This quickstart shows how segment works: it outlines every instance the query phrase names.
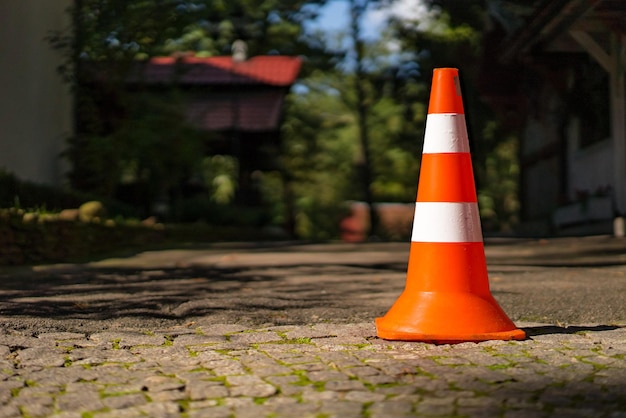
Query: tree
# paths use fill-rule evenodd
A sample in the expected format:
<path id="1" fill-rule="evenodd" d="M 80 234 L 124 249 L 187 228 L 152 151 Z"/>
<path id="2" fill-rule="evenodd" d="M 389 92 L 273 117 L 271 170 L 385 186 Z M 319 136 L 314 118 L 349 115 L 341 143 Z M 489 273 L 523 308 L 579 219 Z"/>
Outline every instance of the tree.
<path id="1" fill-rule="evenodd" d="M 349 15 L 348 24 L 344 32 L 326 36 L 326 45 L 335 55 L 343 57 L 335 69 L 339 81 L 334 91 L 338 92 L 337 98 L 342 101 L 352 114 L 353 131 L 356 144 L 355 172 L 359 193 L 356 198 L 364 201 L 369 205 L 371 224 L 369 235 L 379 235 L 375 203 L 385 200 L 400 201 L 410 201 L 414 199 L 415 185 L 405 188 L 407 178 L 414 182 L 417 166 L 416 162 L 419 139 L 413 134 L 423 122 L 424 112 L 416 119 L 415 93 L 424 91 L 417 86 L 416 79 L 409 69 L 410 63 L 399 60 L 389 48 L 390 40 L 384 32 L 379 39 L 367 39 L 366 34 L 367 17 L 373 12 L 389 5 L 393 1 L 375 0 L 345 0 Z M 398 165 L 410 171 L 400 173 Z M 414 194 L 409 198 L 405 197 L 409 194 Z"/>
<path id="2" fill-rule="evenodd" d="M 122 77 L 130 62 L 160 55 L 168 55 L 179 52 L 192 52 L 200 56 L 209 56 L 230 54 L 233 42 L 239 38 L 248 44 L 249 55 L 269 54 L 308 55 L 323 57 L 314 61 L 317 68 L 326 60 L 315 37 L 305 33 L 302 26 L 305 21 L 315 18 L 319 6 L 328 0 L 167 0 L 77 0 L 68 11 L 73 16 L 73 28 L 50 33 L 49 40 L 52 46 L 65 54 L 66 60 L 60 70 L 69 82 L 77 82 L 76 76 L 80 74 L 80 62 L 104 62 L 115 63 Z"/>
<path id="3" fill-rule="evenodd" d="M 365 47 L 361 31 L 361 21 L 365 12 L 372 2 L 368 0 L 350 0 L 350 37 L 353 47 L 355 66 L 354 82 L 355 100 L 355 108 L 357 117 L 358 133 L 360 145 L 360 157 L 357 162 L 363 190 L 364 199 L 369 208 L 370 227 L 369 234 L 376 234 L 378 223 L 378 217 L 374 205 L 374 199 L 372 191 L 373 176 L 370 149 L 370 139 L 369 135 L 368 122 L 370 102 L 366 96 L 365 63 Z"/>
<path id="4" fill-rule="evenodd" d="M 230 47 L 236 39 L 247 41 L 250 55 L 277 53 L 295 55 L 308 52 L 316 47 L 303 36 L 302 22 L 314 15 L 316 9 L 309 5 L 325 1 L 253 0 L 222 1 L 202 0 L 77 0 L 70 10 L 74 21 L 73 29 L 50 34 L 50 43 L 65 54 L 66 60 L 59 70 L 74 88 L 77 99 L 77 136 L 70 139 L 66 155 L 72 163 L 70 178 L 74 187 L 112 197 L 119 189 L 122 180 L 131 178 L 146 185 L 139 194 L 150 201 L 165 193 L 179 194 L 177 185 L 199 165 L 203 154 L 199 149 L 198 135 L 184 122 L 181 102 L 177 97 L 175 89 L 163 92 L 160 97 L 148 96 L 140 91 L 129 91 L 127 83 L 129 72 L 135 68 L 137 63 L 153 56 L 192 52 L 200 56 L 231 54 Z M 104 65 L 107 69 L 104 78 L 101 70 Z"/>
<path id="5" fill-rule="evenodd" d="M 157 195 L 165 187 L 174 187 L 164 173 L 174 173 L 177 182 L 198 164 L 205 173 L 219 172 L 205 165 L 219 161 L 212 158 L 199 165 L 195 153 L 179 150 L 180 144 L 164 139 L 184 132 L 191 137 L 184 125 L 177 125 L 175 113 L 166 103 L 129 97 L 123 82 L 129 69 L 138 61 L 157 55 L 191 52 L 201 56 L 229 54 L 233 40 L 242 39 L 248 43 L 249 55 L 281 53 L 306 57 L 296 92 L 288 97 L 288 110 L 282 130 L 284 148 L 280 176 L 268 172 L 265 188 L 275 207 L 293 207 L 288 218 L 296 218 L 303 236 L 334 237 L 342 203 L 350 199 L 374 202 L 389 201 L 412 202 L 415 195 L 431 71 L 434 66 L 452 65 L 461 67 L 463 80 L 472 80 L 480 52 L 480 27 L 483 10 L 482 2 L 471 0 L 460 5 L 452 0 L 428 1 L 429 10 L 415 21 L 396 13 L 377 39 L 365 38 L 363 29 L 368 17 L 375 11 L 394 10 L 394 0 L 342 0 L 350 11 L 350 24 L 330 42 L 332 35 L 308 31 L 304 23 L 316 16 L 325 1 L 267 0 L 161 0 L 77 0 L 72 11 L 77 23 L 75 33 L 53 34 L 50 41 L 67 53 L 68 59 L 65 73 L 78 89 L 78 105 L 83 111 L 81 135 L 73 140 L 69 154 L 84 161 L 73 177 L 75 184 L 83 188 L 101 188 L 103 193 L 111 193 L 119 184 L 120 176 L 143 178 L 150 184 L 151 195 Z M 486 110 L 478 104 L 471 82 L 463 86 L 465 99 L 472 101 L 468 114 L 479 183 L 486 184 L 488 177 L 504 171 L 502 164 L 486 165 L 487 157 L 498 141 L 498 129 L 489 124 Z M 88 62 L 115 63 L 106 80 L 106 88 L 97 93 L 89 88 Z M 139 155 L 150 141 L 162 155 L 155 155 L 150 147 L 150 162 Z M 149 127 L 157 118 L 170 125 L 155 131 Z M 232 190 L 222 182 L 221 199 L 231 195 Z M 494 190 L 483 195 L 497 200 L 503 192 Z M 278 190 L 290 198 L 277 202 Z M 499 152 L 506 154 L 515 147 L 505 147 Z M 476 131 L 486 133 L 478 142 Z"/>
<path id="6" fill-rule="evenodd" d="M 517 148 L 517 138 L 504 130 L 491 110 L 482 101 L 477 87 L 482 61 L 482 33 L 487 12 L 483 0 L 469 0 L 461 2 L 454 0 L 424 0 L 429 12 L 422 15 L 421 20 L 397 16 L 392 20 L 391 28 L 403 51 L 411 51 L 417 59 L 423 81 L 429 85 L 433 67 L 458 67 L 460 72 L 475 175 L 482 219 L 488 228 L 497 230 L 510 229 L 517 219 L 517 177 L 519 172 L 516 152 Z"/>
<path id="7" fill-rule="evenodd" d="M 337 237 L 339 222 L 344 212 L 343 204 L 346 200 L 356 199 L 360 196 L 353 186 L 356 182 L 353 163 L 357 145 L 354 141 L 356 130 L 354 114 L 339 97 L 341 93 L 337 88 L 344 79 L 336 72 L 315 71 L 301 83 L 307 88 L 307 93 L 290 95 L 287 106 L 287 117 L 282 127 L 284 143 L 281 160 L 287 177 L 286 185 L 294 196 L 295 228 L 298 236 L 311 239 L 328 239 Z"/>
<path id="8" fill-rule="evenodd" d="M 309 143 L 316 143 L 316 147 L 307 148 L 309 167 L 300 166 L 301 172 L 310 174 L 293 177 L 295 191 L 316 187 L 309 195 L 320 201 L 321 190 L 325 190 L 326 212 L 329 218 L 336 219 L 337 213 L 330 210 L 333 206 L 340 209 L 347 200 L 365 200 L 373 210 L 374 202 L 414 202 L 425 112 L 424 100 L 427 91 L 422 82 L 418 80 L 414 65 L 408 57 L 400 61 L 389 48 L 390 40 L 385 33 L 380 39 L 366 39 L 362 25 L 366 24 L 366 15 L 384 2 L 364 2 L 344 2 L 348 7 L 353 4 L 350 25 L 344 32 L 325 35 L 325 44 L 335 55 L 344 57 L 332 71 L 317 71 L 301 81 L 304 93 L 294 96 L 286 123 L 290 128 L 282 132 L 287 144 L 299 144 L 297 149 L 303 149 L 300 136 L 306 131 Z M 304 186 L 303 178 L 323 178 L 322 173 L 328 173 L 328 181 Z M 287 148 L 284 157 L 289 161 L 297 161 Z M 319 211 L 306 209 L 306 218 L 314 217 Z M 330 151 L 330 141 L 345 152 Z M 316 127 L 309 130 L 302 125 L 304 121 Z M 372 227 L 371 234 L 381 234 L 380 230 Z M 330 162 L 325 165 L 315 165 L 322 160 Z M 317 153 L 324 153 L 324 159 L 316 158 Z M 339 102 L 331 107 L 330 102 Z M 324 109 L 318 113 L 314 109 Z"/>

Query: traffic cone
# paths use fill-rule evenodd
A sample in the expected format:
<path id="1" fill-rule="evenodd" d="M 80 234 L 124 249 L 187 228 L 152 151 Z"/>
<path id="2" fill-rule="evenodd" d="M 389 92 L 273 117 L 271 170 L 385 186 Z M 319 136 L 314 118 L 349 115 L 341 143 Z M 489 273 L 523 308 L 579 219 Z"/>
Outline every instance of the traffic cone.
<path id="1" fill-rule="evenodd" d="M 447 343 L 493 340 L 520 340 L 525 338 L 525 333 L 514 325 L 490 293 L 484 248 L 462 99 L 457 69 L 441 68 L 434 70 L 417 196 L 405 289 L 384 317 L 376 319 L 377 335 L 382 339 Z"/>

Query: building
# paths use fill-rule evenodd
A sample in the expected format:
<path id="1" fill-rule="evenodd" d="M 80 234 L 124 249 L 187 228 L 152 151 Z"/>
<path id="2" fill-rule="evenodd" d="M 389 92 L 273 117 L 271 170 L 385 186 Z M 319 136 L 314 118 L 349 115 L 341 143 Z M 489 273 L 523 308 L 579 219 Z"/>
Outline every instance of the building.
<path id="1" fill-rule="evenodd" d="M 258 56 L 243 60 L 235 55 L 198 58 L 193 56 L 171 57 L 154 57 L 139 70 L 141 77 L 128 82 L 156 88 L 169 85 L 181 90 L 185 96 L 187 120 L 199 130 L 216 133 L 207 144 L 207 153 L 234 155 L 239 163 L 239 193 L 244 203 L 254 203 L 253 174 L 255 170 L 277 169 L 276 158 L 280 152 L 280 125 L 282 121 L 284 98 L 297 78 L 301 65 L 301 58 L 286 56 Z"/>
<path id="2" fill-rule="evenodd" d="M 69 0 L 41 1 L 37 0 L 0 1 L 0 15 L 2 19 L 0 26 L 0 54 L 3 64 L 0 68 L 0 83 L 2 90 L 0 97 L 0 169 L 11 172 L 24 180 L 58 186 L 63 183 L 65 165 L 60 155 L 64 148 L 66 139 L 73 133 L 72 106 L 72 97 L 69 86 L 63 82 L 57 70 L 63 59 L 46 40 L 51 31 L 66 29 L 72 22 L 66 11 L 73 1 Z"/>
<path id="3" fill-rule="evenodd" d="M 623 218 L 626 213 L 626 147 L 624 73 L 626 66 L 626 2 L 615 0 L 555 0 L 509 1 L 488 1 L 491 24 L 485 36 L 485 57 L 481 84 L 483 97 L 521 134 L 520 159 L 521 168 L 520 199 L 522 206 L 523 231 L 530 234 L 563 233 L 607 233 L 624 234 Z"/>
<path id="4" fill-rule="evenodd" d="M 255 174 L 260 171 L 278 169 L 277 161 L 280 151 L 280 126 L 282 121 L 285 97 L 298 76 L 302 63 L 300 58 L 280 55 L 260 56 L 243 59 L 235 54 L 231 56 L 197 57 L 191 53 L 167 57 L 155 57 L 145 62 L 137 63 L 125 77 L 124 88 L 127 94 L 141 93 L 163 94 L 174 91 L 179 92 L 186 121 L 201 132 L 206 132 L 205 155 L 231 155 L 237 158 L 239 170 L 238 176 L 239 184 L 237 196 L 240 204 L 248 205 L 258 204 L 259 197 L 255 185 Z M 110 72 L 104 64 L 98 63 L 84 67 L 90 75 L 87 79 L 92 88 L 104 90 L 103 86 Z M 102 111 L 116 108 L 114 98 Z"/>
<path id="5" fill-rule="evenodd" d="M 51 33 L 71 28 L 71 16 L 66 10 L 73 4 L 72 0 L 49 1 L 22 0 L 0 2 L 0 12 L 3 22 L 0 26 L 0 55 L 5 63 L 0 69 L 0 82 L 4 88 L 0 98 L 0 116 L 1 136 L 0 168 L 15 174 L 19 179 L 57 186 L 64 185 L 68 165 L 61 155 L 66 147 L 66 141 L 75 131 L 73 96 L 69 84 L 64 83 L 57 69 L 64 62 L 61 53 L 55 50 L 47 39 Z M 246 59 L 239 54 L 235 58 L 228 56 L 204 58 L 190 56 L 154 58 L 142 67 L 142 78 L 129 79 L 129 88 L 140 85 L 155 89 L 170 88 L 174 84 L 189 97 L 187 115 L 190 123 L 203 130 L 217 133 L 206 152 L 234 154 L 241 159 L 241 181 L 245 183 L 254 170 L 267 168 L 271 158 L 264 158 L 262 151 L 275 149 L 278 144 L 278 133 L 282 115 L 284 97 L 297 77 L 301 64 L 299 58 L 280 56 L 262 56 Z"/>

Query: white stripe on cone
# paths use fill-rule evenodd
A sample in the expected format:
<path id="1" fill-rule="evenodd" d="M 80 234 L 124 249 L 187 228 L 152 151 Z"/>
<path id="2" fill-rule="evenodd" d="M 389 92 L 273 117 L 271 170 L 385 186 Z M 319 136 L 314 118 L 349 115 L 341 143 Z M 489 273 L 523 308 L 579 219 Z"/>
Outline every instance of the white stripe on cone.
<path id="1" fill-rule="evenodd" d="M 413 226 L 412 237 L 412 242 L 437 242 L 441 243 L 482 242 L 483 240 L 477 202 L 416 202 Z"/>
<path id="2" fill-rule="evenodd" d="M 469 148 L 468 137 L 465 118 L 465 114 L 428 114 L 427 117 L 425 131 L 425 139 L 423 153 L 452 153 L 469 152 Z"/>

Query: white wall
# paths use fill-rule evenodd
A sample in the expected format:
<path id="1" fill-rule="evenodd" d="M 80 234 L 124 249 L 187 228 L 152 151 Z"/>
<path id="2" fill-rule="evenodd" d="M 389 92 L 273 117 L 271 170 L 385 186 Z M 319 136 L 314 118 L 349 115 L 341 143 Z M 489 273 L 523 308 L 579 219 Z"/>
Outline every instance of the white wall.
<path id="1" fill-rule="evenodd" d="M 568 157 L 569 165 L 568 169 L 569 183 L 568 197 L 573 200 L 576 200 L 577 192 L 584 191 L 594 195 L 599 189 L 609 186 L 613 186 L 613 160 L 612 155 L 613 151 L 611 142 L 609 138 L 605 140 L 581 149 L 579 145 L 579 139 L 580 133 L 578 120 L 574 120 L 569 127 L 568 132 Z"/>
<path id="2" fill-rule="evenodd" d="M 67 85 L 63 84 L 56 70 L 61 60 L 60 54 L 52 49 L 44 39 L 51 30 L 62 29 L 70 26 L 70 18 L 66 11 L 72 0 L 0 0 L 0 7 L 0 101 L 0 167 L 16 174 L 20 178 L 37 182 L 58 185 L 62 184 L 64 177 L 63 169 L 65 165 L 59 155 L 65 145 L 65 139 L 72 134 L 72 99 Z"/>

